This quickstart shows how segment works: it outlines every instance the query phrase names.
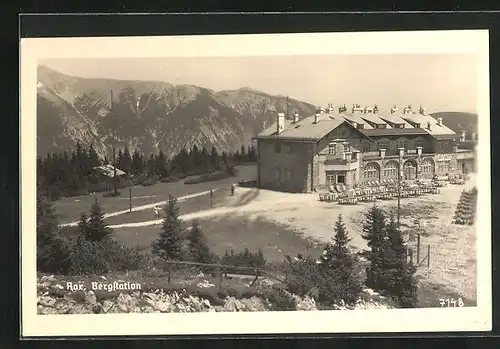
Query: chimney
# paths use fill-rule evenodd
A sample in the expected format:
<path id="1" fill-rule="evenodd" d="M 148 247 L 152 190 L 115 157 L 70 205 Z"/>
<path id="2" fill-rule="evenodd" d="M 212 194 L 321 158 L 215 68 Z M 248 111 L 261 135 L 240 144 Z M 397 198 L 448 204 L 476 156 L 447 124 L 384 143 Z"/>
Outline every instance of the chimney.
<path id="1" fill-rule="evenodd" d="M 420 114 L 425 115 L 425 111 L 426 112 L 424 107 L 421 105 L 419 110 Z"/>
<path id="2" fill-rule="evenodd" d="M 330 104 L 328 110 L 329 114 L 335 113 L 334 112 L 334 108 L 332 104 Z"/>
<path id="3" fill-rule="evenodd" d="M 437 124 L 440 126 L 442 126 L 442 117 L 438 117 L 437 120 Z"/>
<path id="4" fill-rule="evenodd" d="M 320 114 L 321 113 L 316 113 L 315 116 L 314 122 L 315 124 L 319 122 Z"/>
<path id="5" fill-rule="evenodd" d="M 466 133 L 465 131 L 462 131 L 460 141 L 463 142 L 465 141 Z"/>
<path id="6" fill-rule="evenodd" d="M 294 120 L 293 118 L 295 124 L 296 123 L 299 121 L 299 114 L 297 113 L 294 114 Z"/>
<path id="7" fill-rule="evenodd" d="M 279 134 L 284 131 L 285 123 L 285 114 L 283 113 L 278 113 L 277 120 L 277 133 Z"/>

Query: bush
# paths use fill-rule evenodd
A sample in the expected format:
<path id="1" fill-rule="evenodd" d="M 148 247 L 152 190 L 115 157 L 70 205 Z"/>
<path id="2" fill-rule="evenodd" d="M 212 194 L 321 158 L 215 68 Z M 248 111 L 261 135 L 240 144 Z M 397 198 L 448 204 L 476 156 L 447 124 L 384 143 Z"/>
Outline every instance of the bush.
<path id="1" fill-rule="evenodd" d="M 273 288 L 266 296 L 266 297 L 270 304 L 270 310 L 275 311 L 296 311 L 296 302 L 293 296 L 289 293 L 284 290 L 277 288 Z"/>
<path id="2" fill-rule="evenodd" d="M 286 284 L 286 288 L 289 292 L 300 296 L 304 296 L 311 293 L 312 290 L 318 286 L 318 280 L 321 276 L 319 274 L 320 271 L 317 264 L 315 259 L 309 257 L 305 257 L 305 259 L 299 262 L 294 262 L 290 265 L 289 270 L 287 277 Z"/>
<path id="3" fill-rule="evenodd" d="M 92 241 L 79 237 L 71 252 L 70 257 L 71 264 L 70 273 L 77 275 L 101 275 L 116 271 L 121 272 L 137 269 L 143 265 L 143 257 L 137 250 L 124 247 L 119 244 L 111 238 L 106 238 L 100 241 Z"/>
<path id="4" fill-rule="evenodd" d="M 235 273 L 242 272 L 242 270 L 237 267 L 249 267 L 258 269 L 263 267 L 265 265 L 266 261 L 261 250 L 260 249 L 255 253 L 250 252 L 247 248 L 243 251 L 235 254 L 233 250 L 229 253 L 226 251 L 224 255 L 221 259 L 221 264 L 226 265 L 233 266 L 236 268 L 227 268 L 226 272 L 230 273 L 234 272 Z M 244 273 L 253 274 L 252 271 L 246 271 L 246 269 Z"/>

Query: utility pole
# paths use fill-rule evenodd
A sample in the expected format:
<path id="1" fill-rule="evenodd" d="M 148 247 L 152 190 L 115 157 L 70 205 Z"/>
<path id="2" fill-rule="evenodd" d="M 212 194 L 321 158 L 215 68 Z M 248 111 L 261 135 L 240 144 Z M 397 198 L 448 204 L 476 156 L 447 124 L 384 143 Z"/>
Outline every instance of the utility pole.
<path id="1" fill-rule="evenodd" d="M 115 126 L 114 124 L 115 120 L 115 116 L 113 112 L 113 92 L 111 89 L 110 93 L 111 99 L 111 104 L 112 124 L 112 145 L 113 165 L 113 179 L 114 195 L 116 198 L 117 194 L 117 190 L 116 171 L 116 165 L 115 144 Z"/>

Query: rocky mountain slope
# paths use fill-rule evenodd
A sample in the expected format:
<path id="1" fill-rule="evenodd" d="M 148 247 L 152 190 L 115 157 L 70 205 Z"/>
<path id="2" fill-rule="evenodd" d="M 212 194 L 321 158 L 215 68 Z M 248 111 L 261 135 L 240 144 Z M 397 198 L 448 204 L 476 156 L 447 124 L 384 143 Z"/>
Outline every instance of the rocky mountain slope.
<path id="1" fill-rule="evenodd" d="M 220 292 L 218 287 L 201 277 L 192 280 L 181 280 L 186 289 L 177 291 L 161 289 L 132 290 L 111 292 L 107 290 L 101 291 L 90 290 L 90 285 L 81 284 L 87 286 L 82 290 L 67 290 L 65 278 L 52 275 L 39 275 L 37 283 L 37 314 L 77 314 L 108 313 L 151 313 L 210 312 L 267 311 L 274 310 L 270 301 L 256 291 L 268 289 L 274 284 L 269 279 L 263 279 L 257 284 L 252 287 L 245 285 L 247 292 L 243 292 L 243 297 L 229 296 L 217 296 Z M 330 309 L 341 310 L 382 309 L 395 308 L 388 299 L 369 289 L 365 289 L 360 295 L 358 301 L 352 305 L 341 304 L 333 305 Z M 302 297 L 290 294 L 295 302 L 295 310 L 302 311 L 310 311 L 319 310 L 314 298 L 308 296 Z M 100 282 L 111 282 L 101 276 Z M 251 283 L 253 279 L 247 279 L 246 283 Z M 185 291 L 190 288 L 190 292 Z"/>
<path id="2" fill-rule="evenodd" d="M 74 146 L 78 141 L 86 145 L 92 142 L 101 156 L 108 155 L 113 141 L 120 147 L 128 146 L 132 151 L 136 149 L 145 153 L 158 152 L 161 148 L 168 156 L 177 153 L 182 147 L 203 146 L 210 148 L 214 146 L 220 151 L 232 151 L 250 143 L 252 137 L 263 128 L 264 121 L 268 125 L 273 122 L 277 112 L 286 110 L 286 96 L 273 96 L 247 88 L 219 92 L 192 85 L 173 85 L 165 82 L 145 81 L 127 81 L 107 79 L 90 79 L 69 76 L 40 65 L 38 71 L 37 120 L 37 140 L 38 154 L 63 150 Z M 310 104 L 290 99 L 289 104 L 290 113 L 298 111 L 302 116 L 310 116 L 316 108 Z M 113 108 L 111 112 L 111 97 L 113 101 Z"/>

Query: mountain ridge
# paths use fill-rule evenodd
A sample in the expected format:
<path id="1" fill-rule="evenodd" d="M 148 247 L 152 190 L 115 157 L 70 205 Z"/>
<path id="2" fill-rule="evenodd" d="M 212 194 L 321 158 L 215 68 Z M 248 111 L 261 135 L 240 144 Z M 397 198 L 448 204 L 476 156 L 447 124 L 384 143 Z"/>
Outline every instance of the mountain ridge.
<path id="1" fill-rule="evenodd" d="M 303 117 L 312 115 L 317 107 L 312 104 L 283 96 L 272 95 L 246 86 L 232 90 L 215 90 L 199 86 L 185 84 L 175 85 L 168 82 L 95 78 L 82 78 L 62 73 L 41 64 L 38 68 L 37 91 L 37 150 L 39 155 L 63 150 L 74 147 L 78 141 L 83 145 L 92 144 L 101 157 L 109 156 L 113 142 L 119 148 L 128 147 L 130 151 L 137 150 L 144 153 L 157 153 L 160 149 L 168 156 L 172 156 L 184 148 L 190 148 L 195 145 L 209 149 L 214 147 L 219 151 L 234 151 L 249 144 L 253 136 L 262 130 L 264 124 L 273 124 L 277 112 L 297 112 Z M 111 97 L 114 101 L 111 109 Z M 462 117 L 460 125 L 465 123 Z"/>

